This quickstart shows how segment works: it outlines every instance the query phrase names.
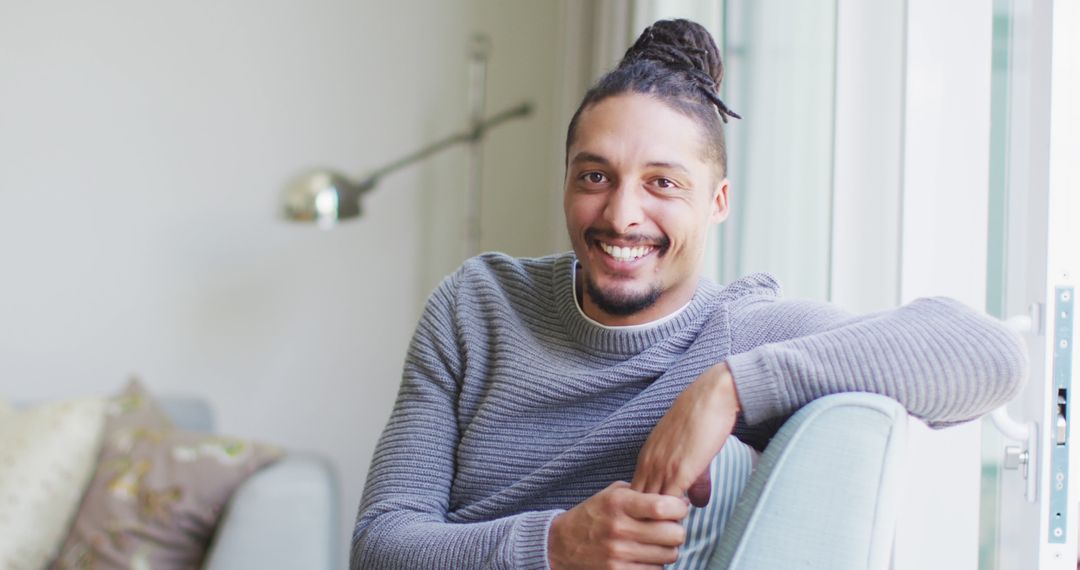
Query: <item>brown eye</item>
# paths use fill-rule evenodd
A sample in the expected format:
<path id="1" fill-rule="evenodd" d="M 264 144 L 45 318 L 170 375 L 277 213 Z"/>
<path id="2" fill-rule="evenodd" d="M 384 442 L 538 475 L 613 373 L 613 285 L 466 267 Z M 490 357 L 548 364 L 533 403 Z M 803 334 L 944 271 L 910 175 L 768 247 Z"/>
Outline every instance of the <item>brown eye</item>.
<path id="1" fill-rule="evenodd" d="M 592 184 L 601 184 L 606 181 L 606 177 L 602 173 L 595 171 L 591 171 L 583 174 L 581 178 L 585 181 Z"/>
<path id="2" fill-rule="evenodd" d="M 669 179 L 665 178 L 659 178 L 654 182 L 659 188 L 666 189 L 675 188 L 676 186 L 674 182 Z"/>

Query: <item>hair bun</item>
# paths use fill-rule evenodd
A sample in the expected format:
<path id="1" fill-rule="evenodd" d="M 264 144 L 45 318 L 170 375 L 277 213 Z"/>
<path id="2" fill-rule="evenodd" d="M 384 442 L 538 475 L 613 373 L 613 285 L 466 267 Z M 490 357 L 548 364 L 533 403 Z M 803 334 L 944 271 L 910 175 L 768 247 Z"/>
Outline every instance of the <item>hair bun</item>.
<path id="1" fill-rule="evenodd" d="M 710 33 L 698 23 L 683 19 L 658 21 L 644 30 L 633 45 L 625 53 L 620 66 L 628 65 L 634 62 L 645 60 L 655 61 L 673 69 L 687 72 L 698 76 L 702 80 L 706 80 L 713 90 L 718 91 L 723 77 L 723 66 L 719 51 Z"/>
<path id="2" fill-rule="evenodd" d="M 742 118 L 729 109 L 718 96 L 724 70 L 718 48 L 710 33 L 698 23 L 683 19 L 659 20 L 644 30 L 635 42 L 624 55 L 619 68 L 632 66 L 641 62 L 652 62 L 676 72 L 682 73 L 693 82 L 704 97 L 714 105 L 723 121 L 727 122 L 728 117 Z"/>

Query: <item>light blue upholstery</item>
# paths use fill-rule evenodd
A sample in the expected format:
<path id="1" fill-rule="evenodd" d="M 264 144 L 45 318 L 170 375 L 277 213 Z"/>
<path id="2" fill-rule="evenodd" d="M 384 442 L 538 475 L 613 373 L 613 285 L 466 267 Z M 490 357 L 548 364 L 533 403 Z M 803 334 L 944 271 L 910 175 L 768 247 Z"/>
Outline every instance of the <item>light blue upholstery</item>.
<path id="1" fill-rule="evenodd" d="M 339 547 L 337 538 L 339 533 L 337 484 L 333 476 L 333 470 L 327 462 L 315 456 L 292 454 L 257 473 L 235 492 L 221 521 L 203 570 L 264 569 L 340 569 L 338 561 Z"/>
<path id="2" fill-rule="evenodd" d="M 333 468 L 326 460 L 313 455 L 293 453 L 256 473 L 235 491 L 220 522 L 204 565 L 203 570 L 284 569 L 327 570 L 340 568 L 339 519 L 339 491 Z M 160 404 L 179 429 L 195 431 L 213 431 L 214 415 L 206 400 L 197 397 L 171 396 L 160 399 Z"/>
<path id="3" fill-rule="evenodd" d="M 193 396 L 169 396 L 159 399 L 157 403 L 173 422 L 176 428 L 187 431 L 202 432 L 213 432 L 216 428 L 214 420 L 214 412 L 205 399 Z"/>
<path id="4" fill-rule="evenodd" d="M 896 521 L 902 462 L 906 454 L 907 412 L 896 402 L 880 395 L 849 393 L 824 397 L 806 406 L 786 422 L 767 447 L 737 505 L 708 567 L 714 570 L 809 569 L 836 570 L 888 569 Z"/>

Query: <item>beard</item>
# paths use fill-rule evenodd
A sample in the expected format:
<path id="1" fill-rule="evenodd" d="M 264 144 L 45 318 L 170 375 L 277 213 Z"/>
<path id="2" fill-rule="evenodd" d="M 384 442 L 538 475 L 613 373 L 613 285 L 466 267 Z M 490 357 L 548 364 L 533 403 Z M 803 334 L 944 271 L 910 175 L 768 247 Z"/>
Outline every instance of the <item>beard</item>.
<path id="1" fill-rule="evenodd" d="M 653 285 L 649 290 L 639 293 L 618 291 L 614 292 L 606 292 L 600 289 L 590 277 L 586 276 L 584 281 L 586 289 L 591 300 L 605 313 L 618 316 L 629 316 L 652 306 L 660 298 L 661 292 L 659 285 Z"/>
<path id="2" fill-rule="evenodd" d="M 655 304 L 663 292 L 659 284 L 652 284 L 648 290 L 642 292 L 624 291 L 616 289 L 612 291 L 605 291 L 599 288 L 593 279 L 586 273 L 583 280 L 585 288 L 591 300 L 605 313 L 616 316 L 629 316 L 648 308 Z M 634 244 L 655 246 L 657 249 L 656 256 L 661 257 L 667 253 L 671 243 L 666 235 L 650 236 L 643 234 L 618 234 L 611 231 L 589 228 L 584 233 L 585 243 L 595 243 L 602 240 L 617 240 Z"/>

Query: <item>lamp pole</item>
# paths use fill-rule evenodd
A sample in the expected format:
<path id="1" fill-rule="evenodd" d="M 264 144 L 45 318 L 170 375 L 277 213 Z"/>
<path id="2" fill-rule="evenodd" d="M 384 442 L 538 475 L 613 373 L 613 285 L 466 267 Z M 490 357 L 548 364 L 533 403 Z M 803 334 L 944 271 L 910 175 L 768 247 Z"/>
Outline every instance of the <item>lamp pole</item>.
<path id="1" fill-rule="evenodd" d="M 480 137 L 476 137 L 470 141 L 467 165 L 467 177 L 464 218 L 464 237 L 463 241 L 465 258 L 471 257 L 479 253 L 481 236 L 482 174 L 482 163 L 483 155 Z M 471 39 L 469 47 L 469 61 L 468 116 L 470 129 L 477 133 L 483 123 L 486 101 L 486 84 L 487 70 L 491 47 L 489 38 L 482 34 L 476 34 Z"/>
<path id="2" fill-rule="evenodd" d="M 311 169 L 291 179 L 284 188 L 281 199 L 282 213 L 286 219 L 299 222 L 314 222 L 324 229 L 332 228 L 340 221 L 360 216 L 362 212 L 361 200 L 364 195 L 374 189 L 382 177 L 458 144 L 466 144 L 470 147 L 467 156 L 467 177 L 464 201 L 464 225 L 462 233 L 464 254 L 469 257 L 479 253 L 481 233 L 482 142 L 487 131 L 511 119 L 528 116 L 533 110 L 533 104 L 527 101 L 485 118 L 485 95 L 487 68 L 490 51 L 490 42 L 486 36 L 476 35 L 471 39 L 469 49 L 469 76 L 467 129 L 438 140 L 369 172 L 362 179 L 354 179 L 336 170 L 323 168 Z"/>

